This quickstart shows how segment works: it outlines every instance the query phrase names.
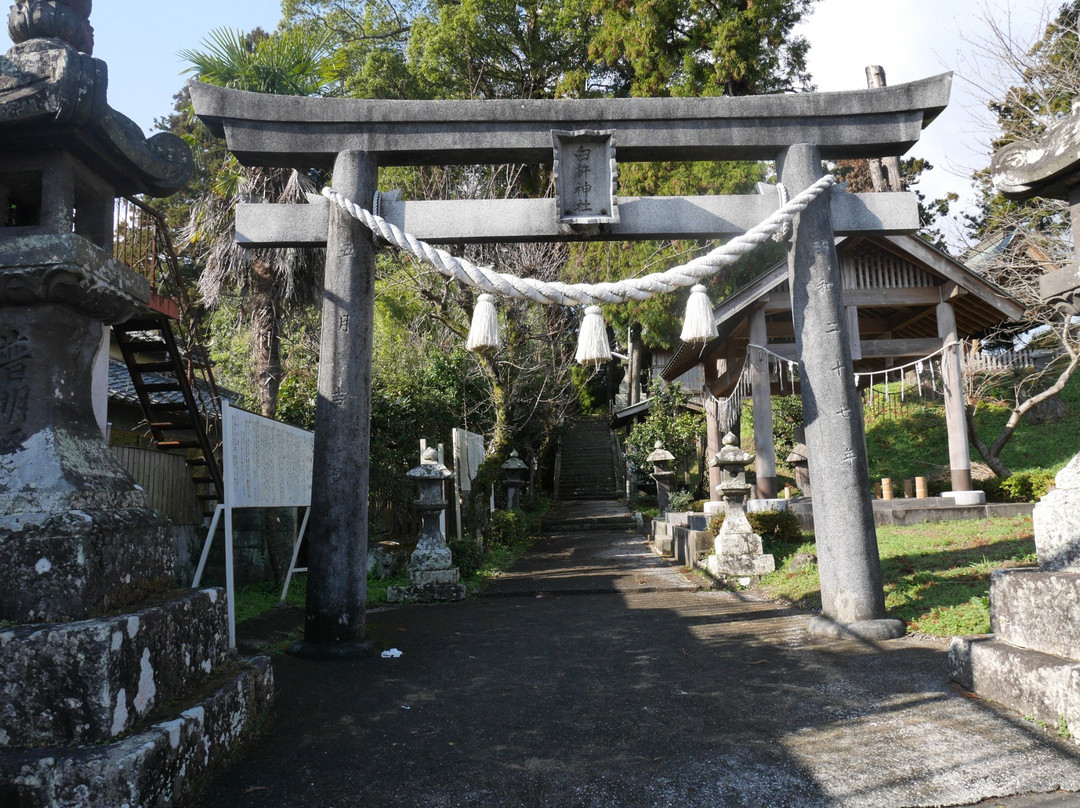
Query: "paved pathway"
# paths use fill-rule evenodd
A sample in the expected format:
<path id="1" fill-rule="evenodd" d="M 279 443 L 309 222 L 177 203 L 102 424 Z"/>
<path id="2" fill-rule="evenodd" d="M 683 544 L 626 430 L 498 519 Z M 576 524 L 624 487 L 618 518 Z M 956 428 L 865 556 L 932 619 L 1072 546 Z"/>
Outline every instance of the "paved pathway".
<path id="1" fill-rule="evenodd" d="M 971 804 L 1000 795 L 1022 795 L 984 803 L 1017 808 L 1080 806 L 1080 783 L 1078 748 L 1023 720 L 953 690 L 946 680 L 943 645 L 908 638 L 881 644 L 820 640 L 805 634 L 806 613 L 729 593 L 695 590 L 696 582 L 661 564 L 632 532 L 589 531 L 550 535 L 485 597 L 451 605 L 402 607 L 369 613 L 369 634 L 381 647 L 401 649 L 402 657 L 327 664 L 276 656 L 277 704 L 271 727 L 236 767 L 213 784 L 201 806 L 311 806 L 330 808 L 369 806 L 602 808 L 660 806 L 727 808 L 869 808 Z"/>

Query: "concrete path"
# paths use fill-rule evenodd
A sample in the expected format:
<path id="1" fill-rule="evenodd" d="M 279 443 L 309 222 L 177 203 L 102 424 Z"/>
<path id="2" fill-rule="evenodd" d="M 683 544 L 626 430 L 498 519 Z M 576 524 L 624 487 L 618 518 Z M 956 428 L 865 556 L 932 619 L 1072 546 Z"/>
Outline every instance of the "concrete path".
<path id="1" fill-rule="evenodd" d="M 372 806 L 596 808 L 662 806 L 726 808 L 865 808 L 968 805 L 1044 808 L 1079 805 L 1080 793 L 1080 755 L 1052 733 L 949 687 L 942 644 L 908 638 L 881 644 L 821 640 L 805 635 L 806 613 L 729 593 L 696 590 L 697 582 L 661 564 L 632 532 L 589 531 L 551 535 L 483 597 L 452 605 L 402 607 L 369 613 L 369 634 L 381 647 L 401 649 L 401 658 L 318 663 L 276 656 L 277 704 L 271 727 L 237 766 L 213 783 L 201 805 L 207 808 L 310 805 L 325 808 Z M 298 612 L 281 612 L 273 619 L 299 621 Z"/>

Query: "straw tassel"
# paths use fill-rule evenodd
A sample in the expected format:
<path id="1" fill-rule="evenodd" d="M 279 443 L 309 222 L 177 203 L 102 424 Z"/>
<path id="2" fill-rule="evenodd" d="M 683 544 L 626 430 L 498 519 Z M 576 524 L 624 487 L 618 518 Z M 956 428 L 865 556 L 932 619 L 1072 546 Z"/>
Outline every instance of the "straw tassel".
<path id="1" fill-rule="evenodd" d="M 687 343 L 701 343 L 717 337 L 718 333 L 714 322 L 712 305 L 708 297 L 706 287 L 700 284 L 693 286 L 687 303 L 681 340 Z"/>
<path id="2" fill-rule="evenodd" d="M 607 334 L 607 329 L 598 306 L 587 306 L 581 326 L 576 361 L 580 364 L 598 364 L 611 360 L 611 354 Z"/>
<path id="3" fill-rule="evenodd" d="M 498 325 L 498 319 L 493 296 L 485 293 L 478 296 L 474 311 L 467 343 L 467 350 L 478 353 L 497 350 L 501 347 Z"/>

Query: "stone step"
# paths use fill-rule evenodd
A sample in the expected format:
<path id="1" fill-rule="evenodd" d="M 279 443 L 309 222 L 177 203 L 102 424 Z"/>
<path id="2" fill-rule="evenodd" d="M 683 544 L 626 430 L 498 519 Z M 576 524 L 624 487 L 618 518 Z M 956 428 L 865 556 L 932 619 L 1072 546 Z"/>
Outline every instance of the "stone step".
<path id="1" fill-rule="evenodd" d="M 1075 629 L 1080 623 L 1080 573 L 1045 572 L 1037 568 L 995 570 L 991 576 L 990 600 L 992 630 L 998 640 L 1017 647 L 1080 661 L 1080 638 Z"/>
<path id="2" fill-rule="evenodd" d="M 1024 715 L 1046 722 L 1054 727 L 1063 719 L 1072 735 L 1080 734 L 1080 662 L 1010 645 L 988 636 L 952 638 L 948 659 L 949 673 L 952 679 L 981 698 L 1000 703 Z"/>
<path id="3" fill-rule="evenodd" d="M 235 756 L 239 747 L 263 725 L 273 700 L 273 676 L 268 657 L 262 656 L 240 663 L 238 671 L 205 697 L 195 697 L 186 702 L 190 707 L 169 720 L 159 722 L 142 731 L 111 743 L 74 747 L 10 751 L 0 756 L 0 782 L 9 784 L 14 793 L 5 791 L 0 797 L 12 795 L 19 808 L 49 808 L 60 805 L 74 805 L 73 794 L 81 808 L 142 808 L 189 803 L 211 776 L 222 770 Z"/>
<path id="4" fill-rule="evenodd" d="M 543 530 L 553 532 L 563 532 L 589 530 L 635 530 L 639 528 L 639 523 L 633 513 L 605 515 L 547 520 L 543 521 Z"/>
<path id="5" fill-rule="evenodd" d="M 54 624 L 31 624 L 0 630 L 0 693 L 4 693 L 3 725 L 6 729 L 0 748 L 107 742 L 132 728 L 161 705 L 171 703 L 216 674 L 229 657 L 227 605 L 222 589 L 189 590 L 164 604 L 113 617 Z M 66 696 L 62 702 L 55 697 L 60 691 Z"/>

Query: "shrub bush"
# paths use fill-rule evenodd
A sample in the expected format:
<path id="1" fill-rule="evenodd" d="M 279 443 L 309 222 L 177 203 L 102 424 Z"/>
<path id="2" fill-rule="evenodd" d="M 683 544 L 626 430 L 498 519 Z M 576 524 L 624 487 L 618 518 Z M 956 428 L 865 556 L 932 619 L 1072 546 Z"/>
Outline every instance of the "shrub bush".
<path id="1" fill-rule="evenodd" d="M 472 536 L 466 535 L 459 539 L 455 538 L 448 541 L 448 546 L 451 551 L 453 562 L 458 568 L 462 578 L 467 578 L 475 574 L 480 568 L 484 559 L 484 550 L 480 541 Z"/>
<path id="2" fill-rule="evenodd" d="M 509 547 L 517 545 L 538 534 L 543 511 L 528 513 L 520 509 L 495 511 L 492 515 L 486 530 L 486 538 L 491 544 Z"/>
<path id="3" fill-rule="evenodd" d="M 747 514 L 748 520 L 755 532 L 761 536 L 763 540 L 771 543 L 798 544 L 804 540 L 798 517 L 790 511 L 765 511 Z M 720 512 L 709 520 L 709 530 L 715 536 L 724 522 L 725 514 Z"/>
<path id="4" fill-rule="evenodd" d="M 692 510 L 694 498 L 692 493 L 684 489 L 680 489 L 669 496 L 668 511 L 675 512 L 683 512 Z"/>
<path id="5" fill-rule="evenodd" d="M 1047 470 L 1038 470 L 1030 472 L 1018 472 L 1005 479 L 994 477 L 983 480 L 974 481 L 974 487 L 985 492 L 988 501 L 999 502 L 1036 502 L 1053 488 L 1055 474 Z"/>

